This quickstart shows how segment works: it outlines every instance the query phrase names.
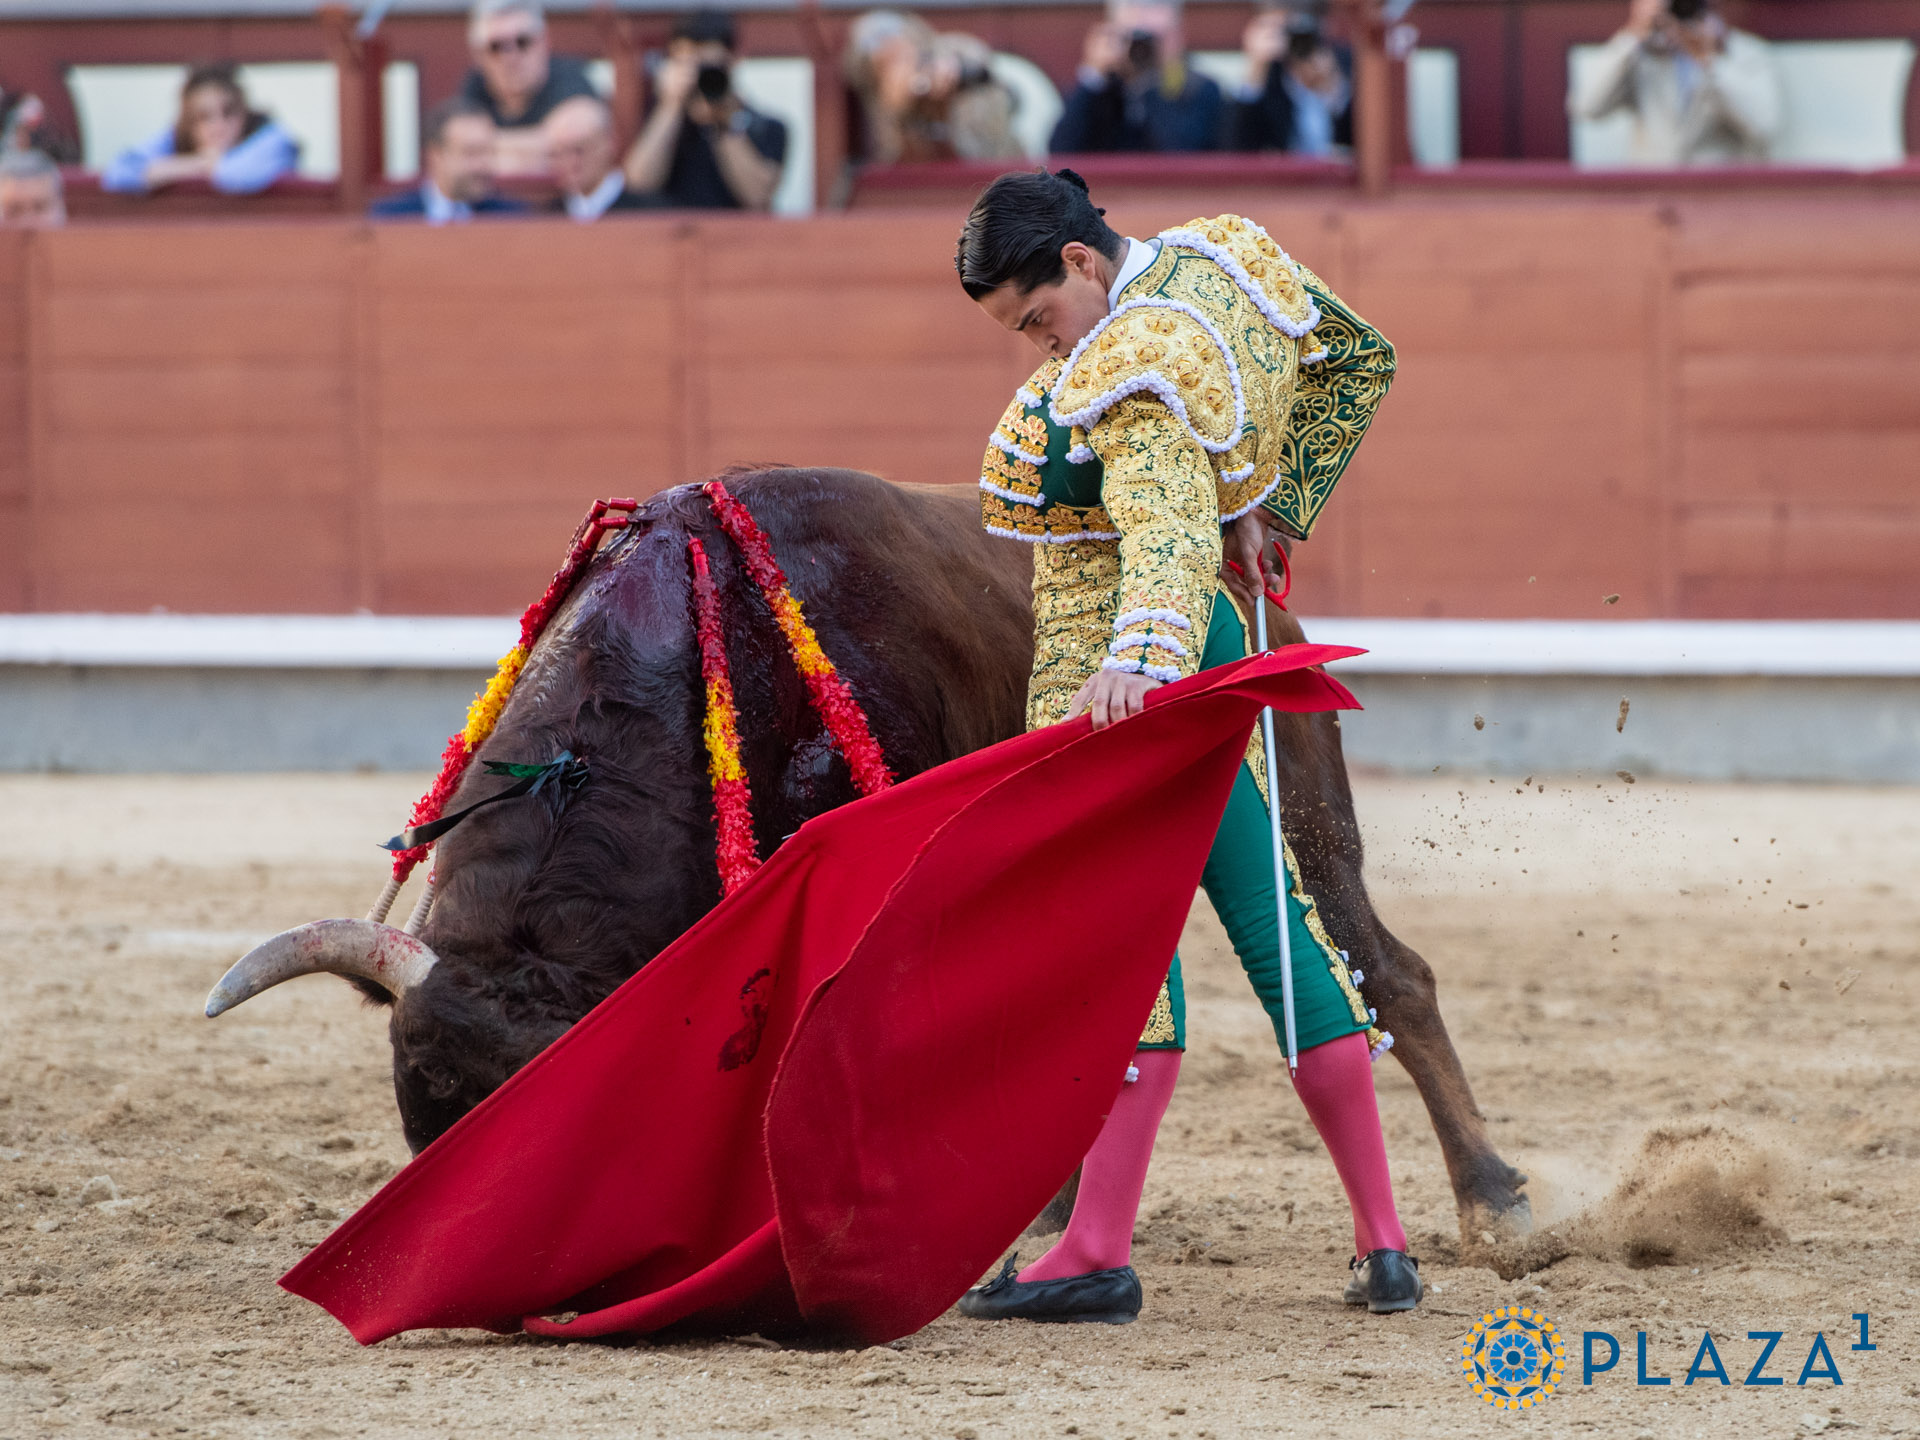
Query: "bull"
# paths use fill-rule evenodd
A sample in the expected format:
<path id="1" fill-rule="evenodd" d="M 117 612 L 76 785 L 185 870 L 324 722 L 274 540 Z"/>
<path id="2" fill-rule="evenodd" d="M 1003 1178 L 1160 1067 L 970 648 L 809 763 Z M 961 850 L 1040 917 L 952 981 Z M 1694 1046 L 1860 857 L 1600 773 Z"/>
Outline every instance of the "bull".
<path id="1" fill-rule="evenodd" d="M 699 538 L 709 553 L 728 645 L 759 852 L 766 855 L 806 820 L 856 797 L 848 766 L 830 743 L 761 595 L 724 539 L 697 485 L 657 494 L 599 554 L 530 655 L 511 701 L 477 758 L 535 762 L 567 751 L 587 762 L 589 783 L 478 810 L 437 844 L 435 906 L 418 937 L 363 919 L 316 922 L 270 939 L 236 964 L 208 1001 L 210 1016 L 300 973 L 339 973 L 389 1011 L 394 1084 L 405 1141 L 418 1154 L 719 902 L 715 822 L 702 738 L 704 691 L 689 598 L 688 539 Z M 971 487 L 900 487 L 855 471 L 771 468 L 729 473 L 728 483 L 769 537 L 823 646 L 859 698 L 893 771 L 903 778 L 1020 732 L 1032 646 L 1029 552 L 983 533 Z M 1530 1228 L 1525 1177 L 1497 1155 L 1441 1016 L 1431 967 L 1379 921 L 1364 886 L 1362 845 L 1336 722 L 1330 714 L 1275 715 L 1287 834 L 1328 931 L 1364 973 L 1362 989 L 1424 1100 L 1447 1165 L 1465 1240 Z M 474 766 L 449 806 L 465 806 L 498 786 Z M 1293 615 L 1269 609 L 1277 644 L 1303 639 Z M 1062 1223 L 1071 1198 L 1063 1193 L 1048 1215 Z"/>

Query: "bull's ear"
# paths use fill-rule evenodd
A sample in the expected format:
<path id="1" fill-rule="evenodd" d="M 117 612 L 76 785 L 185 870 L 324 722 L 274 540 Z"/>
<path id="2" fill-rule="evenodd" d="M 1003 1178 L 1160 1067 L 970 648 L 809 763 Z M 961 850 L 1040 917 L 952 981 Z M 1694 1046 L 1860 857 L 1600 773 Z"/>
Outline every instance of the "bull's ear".
<path id="1" fill-rule="evenodd" d="M 384 987 L 372 981 L 356 976 L 347 976 L 349 983 L 362 994 L 363 998 L 370 1004 L 389 1008 L 394 1002 L 394 995 Z"/>

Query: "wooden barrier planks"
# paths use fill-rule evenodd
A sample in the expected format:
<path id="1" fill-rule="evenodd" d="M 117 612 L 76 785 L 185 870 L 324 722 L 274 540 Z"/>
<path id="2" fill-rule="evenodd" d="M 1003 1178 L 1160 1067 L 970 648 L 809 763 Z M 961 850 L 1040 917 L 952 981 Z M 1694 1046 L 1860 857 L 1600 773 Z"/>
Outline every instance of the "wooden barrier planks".
<path id="1" fill-rule="evenodd" d="M 640 217 L 586 227 L 539 219 L 455 229 L 308 221 L 104 227 L 0 237 L 0 608 L 441 613 L 512 612 L 542 585 L 571 526 L 593 496 L 651 492 L 738 463 L 847 464 L 911 482 L 971 482 L 993 420 L 1038 358 L 964 299 L 951 270 L 958 215 L 900 210 L 787 222 L 754 217 Z M 1920 339 L 1920 199 L 1414 197 L 1376 206 L 1290 191 L 1252 213 L 1397 344 L 1401 374 L 1316 538 L 1296 554 L 1306 613 L 1490 616 L 1920 616 Z M 1117 227 L 1144 236 L 1206 208 L 1181 195 L 1111 207 Z"/>
<path id="2" fill-rule="evenodd" d="M 1751 202 L 1682 205 L 1674 231 L 1675 415 L 1679 455 L 1676 506 L 1675 602 L 1681 613 L 1710 618 L 1920 614 L 1913 556 L 1920 544 L 1920 236 L 1910 202 L 1858 200 L 1821 206 L 1767 206 Z"/>
<path id="3" fill-rule="evenodd" d="M 37 237 L 33 393 L 36 526 L 33 605 L 49 610 L 228 609 L 240 594 L 262 609 L 335 610 L 350 608 L 352 479 L 342 443 L 348 429 L 348 235 L 333 227 L 208 224 L 158 231 L 141 228 L 76 229 Z"/>
<path id="4" fill-rule="evenodd" d="M 29 249 L 25 232 L 0 230 L 0 611 L 27 609 L 32 596 L 28 576 L 31 538 L 29 417 L 27 323 Z"/>

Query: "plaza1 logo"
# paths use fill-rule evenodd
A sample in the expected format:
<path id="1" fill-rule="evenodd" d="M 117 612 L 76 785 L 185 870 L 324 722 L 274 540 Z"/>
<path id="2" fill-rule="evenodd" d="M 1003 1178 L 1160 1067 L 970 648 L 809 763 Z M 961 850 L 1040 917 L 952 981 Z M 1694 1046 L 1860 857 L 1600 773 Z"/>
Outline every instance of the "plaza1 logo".
<path id="1" fill-rule="evenodd" d="M 1552 1395 L 1565 1371 L 1565 1344 L 1555 1324 L 1545 1316 L 1529 1308 L 1502 1307 L 1481 1317 L 1462 1348 L 1462 1367 L 1475 1392 L 1496 1408 L 1510 1410 L 1530 1409 Z"/>
<path id="2" fill-rule="evenodd" d="M 1553 1321 L 1531 1308 L 1502 1307 L 1482 1316 L 1461 1348 L 1461 1368 L 1474 1392 L 1498 1410 L 1530 1410 L 1554 1394 L 1565 1374 L 1566 1341 Z M 1765 1342 L 1739 1385 L 1761 1387 L 1805 1386 L 1820 1380 L 1837 1387 L 1845 1382 L 1824 1333 L 1815 1331 L 1796 1381 L 1767 1371 L 1785 1332 L 1778 1330 L 1747 1331 L 1747 1339 Z M 1582 1336 L 1582 1386 L 1591 1386 L 1620 1362 L 1621 1347 L 1618 1337 L 1607 1331 L 1585 1331 Z M 1736 1383 L 1722 1359 L 1710 1330 L 1703 1334 L 1682 1386 L 1708 1380 L 1724 1387 Z M 1636 1386 L 1673 1386 L 1674 1377 L 1650 1372 L 1647 1331 L 1636 1331 Z M 1870 1315 L 1855 1313 L 1858 1337 L 1849 1350 L 1870 1353 L 1879 1347 L 1870 1340 Z"/>

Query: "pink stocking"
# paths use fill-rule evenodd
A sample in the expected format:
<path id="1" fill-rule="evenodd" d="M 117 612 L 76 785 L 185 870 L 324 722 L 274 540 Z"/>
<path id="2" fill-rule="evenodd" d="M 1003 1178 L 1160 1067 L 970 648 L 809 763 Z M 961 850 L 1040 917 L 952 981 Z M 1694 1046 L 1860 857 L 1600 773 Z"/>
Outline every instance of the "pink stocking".
<path id="1" fill-rule="evenodd" d="M 1103 1128 L 1084 1159 L 1074 1212 L 1062 1237 L 1044 1256 L 1018 1273 L 1020 1282 L 1059 1279 L 1129 1265 L 1132 1235 L 1157 1130 L 1175 1088 L 1182 1053 L 1176 1050 L 1139 1050 L 1132 1059 L 1140 1078 L 1122 1086 Z"/>
<path id="2" fill-rule="evenodd" d="M 1395 1207 L 1372 1077 L 1369 1050 L 1365 1033 L 1354 1033 L 1300 1052 L 1295 1089 L 1332 1158 L 1349 1200 L 1354 1222 L 1356 1254 L 1362 1256 L 1381 1248 L 1405 1251 L 1407 1244 Z"/>

